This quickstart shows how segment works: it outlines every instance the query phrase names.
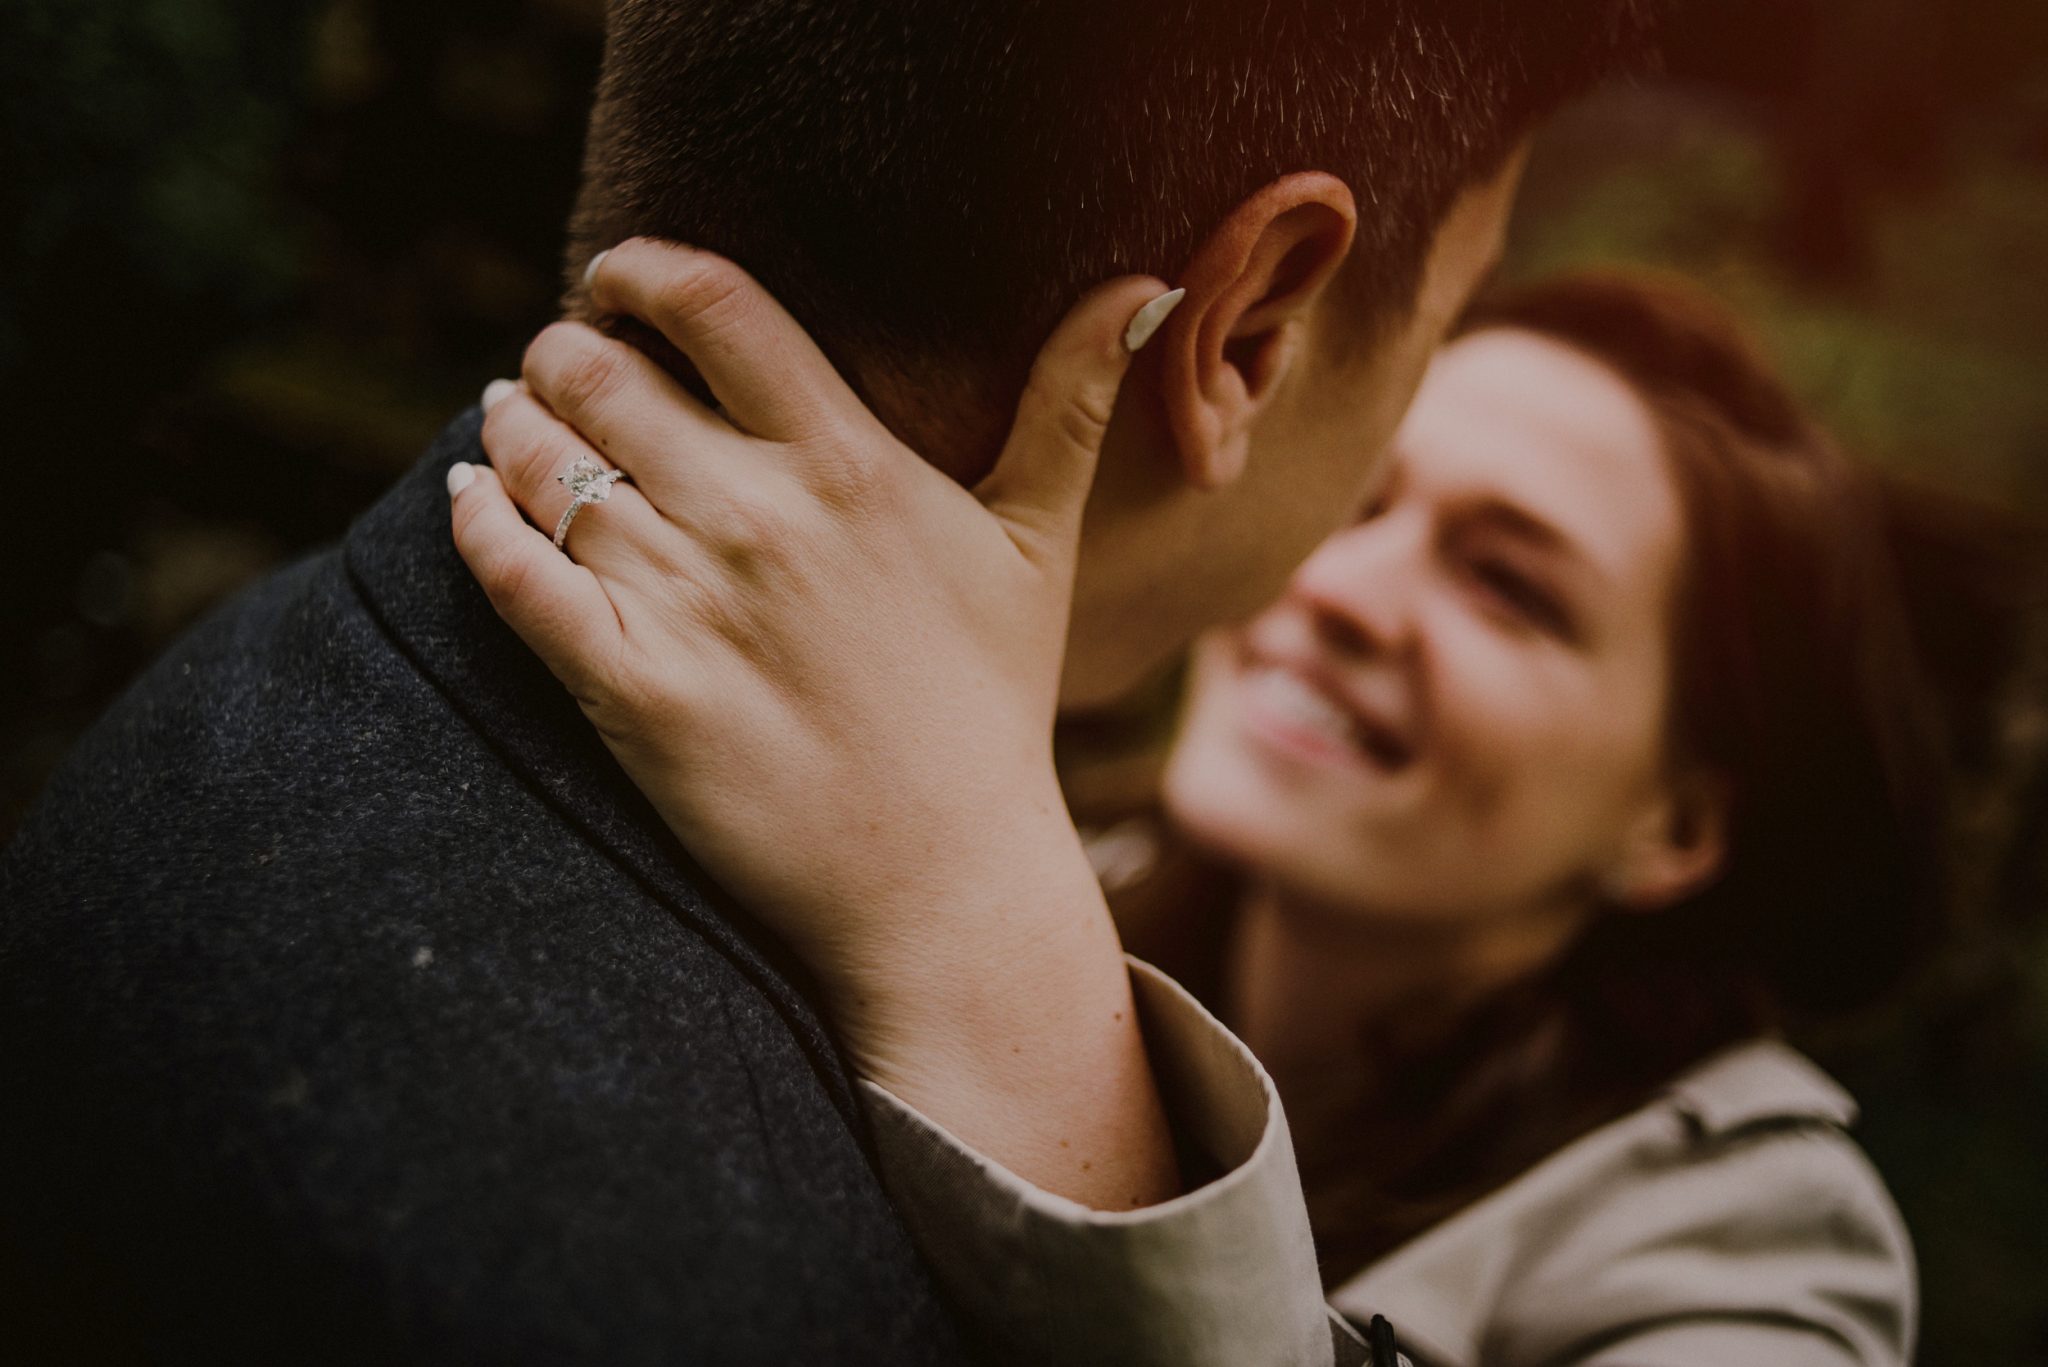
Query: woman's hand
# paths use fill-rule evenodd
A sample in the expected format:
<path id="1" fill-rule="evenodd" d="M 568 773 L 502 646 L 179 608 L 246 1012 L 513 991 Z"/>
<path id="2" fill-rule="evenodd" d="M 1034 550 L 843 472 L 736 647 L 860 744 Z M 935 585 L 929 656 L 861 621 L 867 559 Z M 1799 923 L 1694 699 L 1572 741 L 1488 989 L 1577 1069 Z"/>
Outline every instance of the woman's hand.
<path id="1" fill-rule="evenodd" d="M 551 326 L 526 352 L 523 386 L 494 386 L 483 435 L 493 469 L 458 466 L 451 474 L 456 544 L 499 612 L 573 693 L 612 751 L 693 854 L 814 969 L 857 1067 L 929 1111 L 936 1090 L 941 1121 L 1035 1179 L 1103 1205 L 1156 1199 L 1171 1180 L 1171 1160 L 1116 1164 L 1114 1150 L 1165 1149 L 1116 940 L 1054 779 L 1050 747 L 1080 521 L 1102 437 L 1128 362 L 1125 325 L 1165 287 L 1147 278 L 1115 281 L 1079 304 L 1044 347 L 996 470 L 970 493 L 905 448 L 864 408 L 798 326 L 736 265 L 706 253 L 637 240 L 604 255 L 590 276 L 594 303 L 653 325 L 695 365 L 721 406 L 712 412 L 640 351 L 577 323 Z M 1084 1119 L 1030 1136 L 1013 1098 L 1038 1104 L 1065 1088 L 1076 1108 L 1101 1105 L 1112 1088 L 1142 1098 L 1099 1134 Z M 583 508 L 559 551 L 548 536 L 572 500 L 557 477 L 581 456 L 628 473 L 603 503 Z M 1080 1172 L 1115 1171 L 1116 1191 Z"/>

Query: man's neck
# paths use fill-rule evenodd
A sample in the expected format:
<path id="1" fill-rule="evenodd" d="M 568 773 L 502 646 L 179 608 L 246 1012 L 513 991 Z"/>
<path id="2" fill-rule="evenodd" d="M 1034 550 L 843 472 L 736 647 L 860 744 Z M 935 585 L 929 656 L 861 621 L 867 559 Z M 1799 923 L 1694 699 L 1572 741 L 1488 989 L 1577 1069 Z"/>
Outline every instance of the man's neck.
<path id="1" fill-rule="evenodd" d="M 1115 704 L 1085 711 L 1063 711 L 1057 719 L 1054 734 L 1055 762 L 1068 803 L 1077 821 L 1085 825 L 1110 824 L 1156 803 L 1159 777 L 1172 740 L 1185 688 L 1187 664 L 1185 656 L 1179 656 Z"/>

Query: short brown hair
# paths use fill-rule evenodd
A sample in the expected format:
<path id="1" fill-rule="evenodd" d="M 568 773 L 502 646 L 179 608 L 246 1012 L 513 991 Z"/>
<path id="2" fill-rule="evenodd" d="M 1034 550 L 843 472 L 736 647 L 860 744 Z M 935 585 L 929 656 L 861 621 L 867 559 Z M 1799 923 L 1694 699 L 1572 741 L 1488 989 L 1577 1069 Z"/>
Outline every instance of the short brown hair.
<path id="1" fill-rule="evenodd" d="M 1675 751 L 1729 776 L 1734 796 L 1730 865 L 1699 908 L 1678 917 L 1764 975 L 1772 997 L 1796 1013 L 1825 1014 L 1865 1004 L 1888 990 L 1918 963 L 1932 938 L 1939 880 L 1937 809 L 1945 784 L 1937 714 L 1911 634 L 1876 484 L 1857 470 L 1793 397 L 1732 314 L 1700 289 L 1670 277 L 1636 272 L 1581 275 L 1527 289 L 1478 311 L 1474 323 L 1534 330 L 1581 350 L 1622 376 L 1655 415 L 1686 518 L 1686 550 L 1673 629 Z"/>
<path id="2" fill-rule="evenodd" d="M 1647 0 L 929 0 L 614 0 L 568 263 L 572 283 L 589 255 L 634 234 L 671 238 L 727 254 L 758 276 L 842 365 L 853 357 L 909 370 L 942 359 L 953 382 L 999 402 L 1055 320 L 1087 286 L 1124 271 L 1173 274 L 1231 205 L 1283 173 L 1315 169 L 1345 178 L 1362 210 L 1353 267 L 1366 310 L 1390 315 L 1409 306 L 1433 232 L 1457 193 L 1495 167 L 1542 113 L 1645 48 Z"/>

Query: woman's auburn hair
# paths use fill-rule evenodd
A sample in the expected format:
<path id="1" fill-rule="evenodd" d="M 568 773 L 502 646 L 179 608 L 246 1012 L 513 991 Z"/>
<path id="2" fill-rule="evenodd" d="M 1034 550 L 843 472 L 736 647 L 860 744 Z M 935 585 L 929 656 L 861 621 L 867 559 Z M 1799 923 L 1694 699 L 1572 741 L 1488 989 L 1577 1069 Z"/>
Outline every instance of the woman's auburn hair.
<path id="1" fill-rule="evenodd" d="M 1885 995 L 1919 964 L 1935 937 L 1939 913 L 1941 804 L 1947 777 L 1940 729 L 1910 628 L 1878 489 L 1803 410 L 1730 310 L 1693 285 L 1653 274 L 1579 274 L 1490 299 L 1471 312 L 1462 329 L 1519 328 L 1569 345 L 1622 376 L 1654 417 L 1683 512 L 1686 539 L 1672 614 L 1671 755 L 1674 763 L 1703 767 L 1726 783 L 1732 800 L 1728 859 L 1717 881 L 1689 903 L 1636 921 L 1694 962 L 1723 962 L 1752 975 L 1794 1022 L 1860 1008 Z"/>
<path id="2" fill-rule="evenodd" d="M 1460 325 L 1461 335 L 1503 327 L 1531 332 L 1574 348 L 1623 377 L 1654 417 L 1684 516 L 1686 543 L 1672 611 L 1673 691 L 1668 712 L 1671 763 L 1711 772 L 1730 794 L 1728 854 L 1716 880 L 1688 900 L 1652 913 L 1604 913 L 1552 964 L 1442 1028 L 1427 1049 L 1404 1048 L 1376 1077 L 1333 1078 L 1294 1124 L 1326 1279 L 1333 1283 L 1499 1186 L 1588 1130 L 1644 1103 L 1677 1073 L 1729 1044 L 1781 1027 L 1818 1024 L 1871 1005 L 1902 983 L 1936 943 L 1941 912 L 1944 745 L 1909 629 L 1877 491 L 1804 412 L 1729 310 L 1695 287 L 1660 276 L 1604 273 L 1572 276 L 1484 299 Z"/>

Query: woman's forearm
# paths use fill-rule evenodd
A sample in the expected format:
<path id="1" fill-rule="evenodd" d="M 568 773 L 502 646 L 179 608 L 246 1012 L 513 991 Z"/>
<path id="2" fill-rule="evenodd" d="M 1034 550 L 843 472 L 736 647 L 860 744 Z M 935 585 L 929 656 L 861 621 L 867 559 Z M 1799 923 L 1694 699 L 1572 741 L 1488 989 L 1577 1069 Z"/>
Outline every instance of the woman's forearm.
<path id="1" fill-rule="evenodd" d="M 1038 1187 L 1096 1209 L 1129 1211 L 1181 1193 L 1171 1137 L 1141 1035 L 1122 948 L 1078 839 L 1063 821 L 1006 849 L 1002 866 L 957 879 L 939 932 L 905 945 L 856 981 L 828 984 L 834 1011 L 860 1072 L 969 1145 Z M 926 918 L 896 911 L 897 924 Z"/>
<path id="2" fill-rule="evenodd" d="M 1180 1144 L 1203 1165 L 1204 1183 L 1176 1199 L 1137 1210 L 1090 1210 L 1030 1182 L 881 1085 L 862 1083 L 861 1092 L 874 1128 L 878 1166 L 910 1232 L 978 1348 L 989 1362 L 1114 1367 L 1367 1367 L 1365 1345 L 1324 1305 L 1313 1241 L 1283 1112 L 1270 1080 L 1246 1048 L 1170 978 L 1145 965 L 1126 959 L 1127 974 Z"/>

